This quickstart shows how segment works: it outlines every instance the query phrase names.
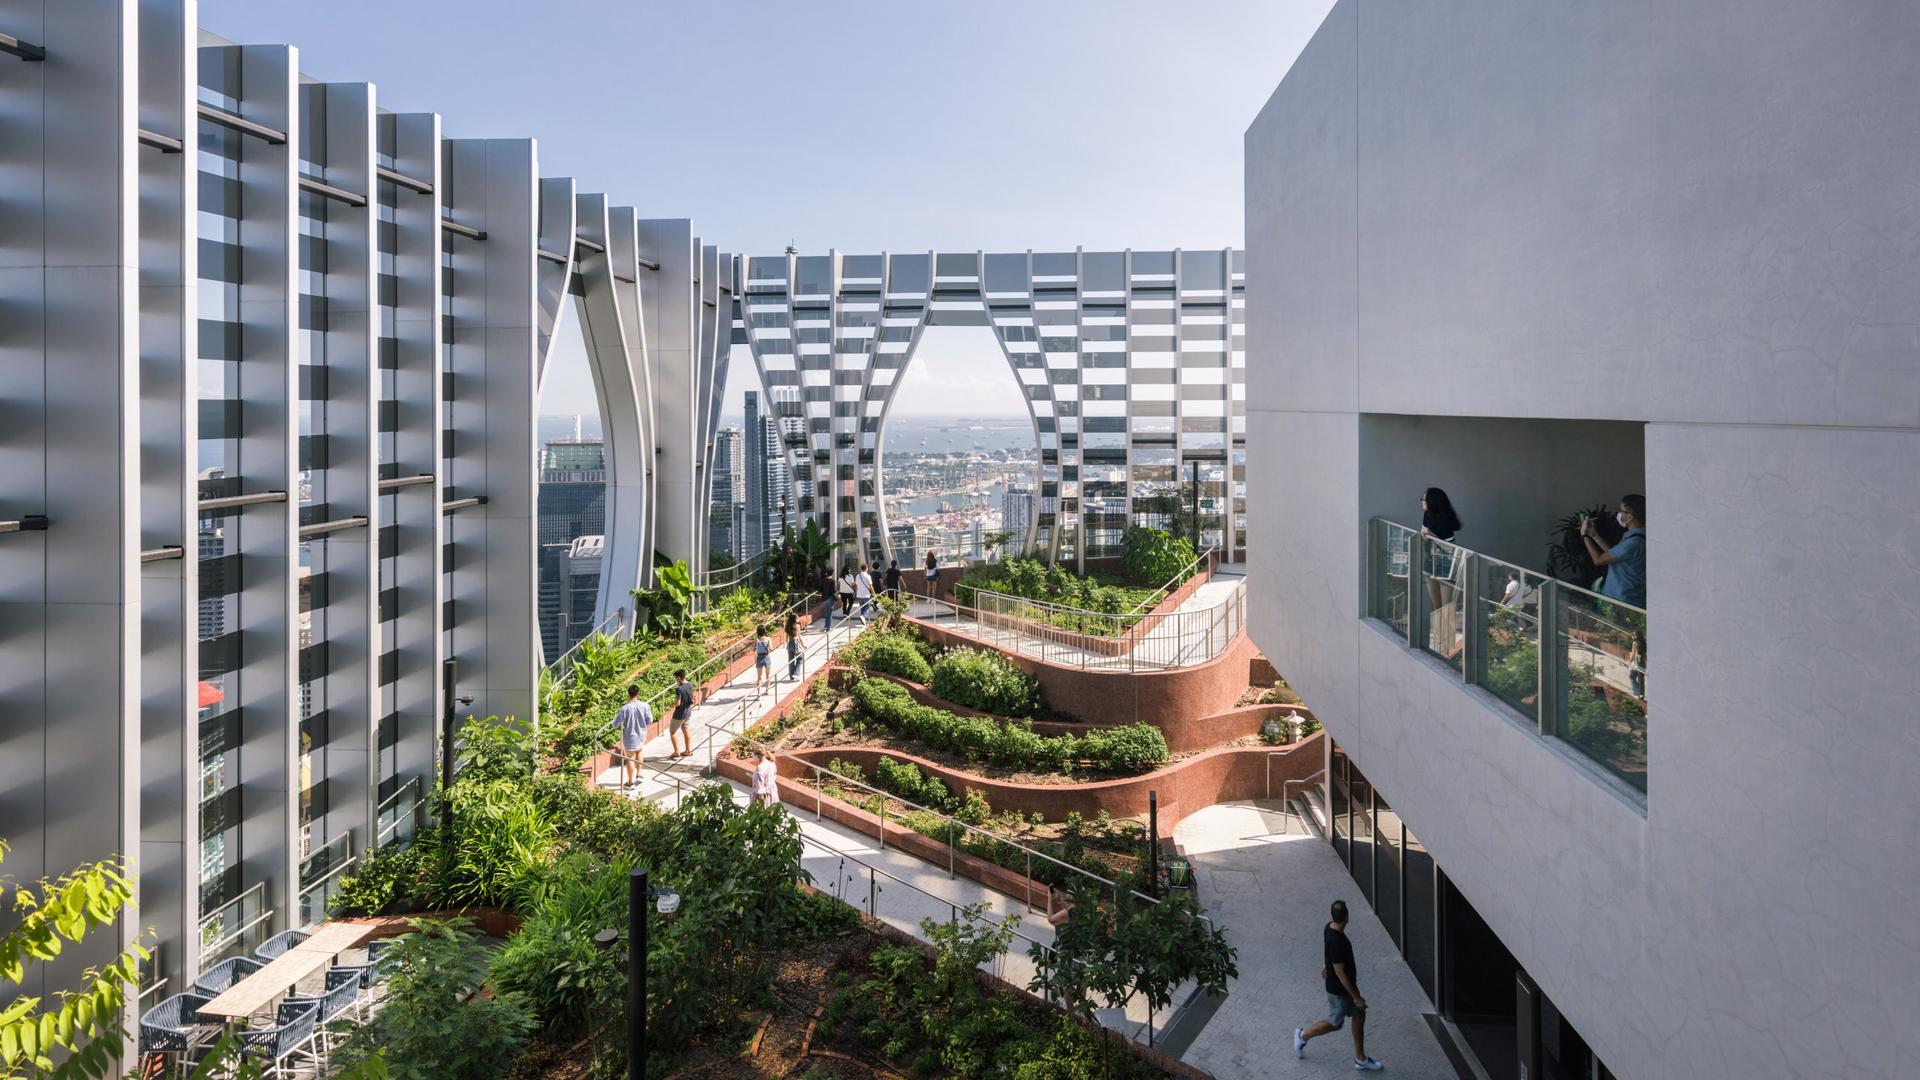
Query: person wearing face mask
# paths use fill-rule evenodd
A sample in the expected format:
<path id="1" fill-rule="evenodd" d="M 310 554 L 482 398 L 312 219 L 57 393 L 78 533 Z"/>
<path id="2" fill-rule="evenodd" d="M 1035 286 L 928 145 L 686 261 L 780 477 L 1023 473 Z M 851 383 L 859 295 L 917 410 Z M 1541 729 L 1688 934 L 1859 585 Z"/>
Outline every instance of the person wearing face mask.
<path id="1" fill-rule="evenodd" d="M 1616 519 L 1626 531 L 1619 541 L 1610 547 L 1603 546 L 1595 531 L 1593 520 L 1583 514 L 1580 524 L 1580 532 L 1589 556 L 1595 564 L 1607 572 L 1600 590 L 1602 595 L 1643 609 L 1646 605 L 1646 569 L 1645 500 L 1641 494 L 1626 494 L 1621 500 Z"/>

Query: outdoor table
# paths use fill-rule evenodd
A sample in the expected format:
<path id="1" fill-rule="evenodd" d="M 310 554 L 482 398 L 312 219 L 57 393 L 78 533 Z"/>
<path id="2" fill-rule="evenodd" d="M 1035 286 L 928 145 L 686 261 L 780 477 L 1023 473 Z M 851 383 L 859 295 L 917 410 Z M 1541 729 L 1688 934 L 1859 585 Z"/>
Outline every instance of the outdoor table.
<path id="1" fill-rule="evenodd" d="M 306 978 L 329 965 L 342 952 L 359 944 L 372 928 L 368 925 L 353 923 L 331 923 L 319 928 L 308 938 L 255 972 L 242 979 L 199 1009 L 201 1015 L 217 1017 L 229 1025 L 263 1010 Z"/>

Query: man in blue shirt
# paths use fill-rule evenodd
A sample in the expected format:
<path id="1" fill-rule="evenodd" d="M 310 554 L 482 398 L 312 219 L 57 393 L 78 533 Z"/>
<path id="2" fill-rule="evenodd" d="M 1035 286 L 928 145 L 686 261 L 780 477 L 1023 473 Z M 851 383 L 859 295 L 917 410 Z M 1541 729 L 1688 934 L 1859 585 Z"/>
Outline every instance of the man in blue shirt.
<path id="1" fill-rule="evenodd" d="M 622 786 L 631 786 L 641 766 L 642 749 L 648 737 L 648 730 L 654 719 L 648 703 L 640 699 L 639 685 L 630 685 L 628 689 L 629 700 L 618 711 L 615 718 L 621 741 Z"/>
<path id="2" fill-rule="evenodd" d="M 1606 570 L 1605 580 L 1600 590 L 1603 595 L 1640 608 L 1646 608 L 1646 570 L 1645 501 L 1641 494 L 1629 494 L 1622 497 L 1616 519 L 1627 530 L 1620 540 L 1610 548 L 1603 548 L 1589 518 L 1582 517 L 1581 534 L 1591 561 Z"/>

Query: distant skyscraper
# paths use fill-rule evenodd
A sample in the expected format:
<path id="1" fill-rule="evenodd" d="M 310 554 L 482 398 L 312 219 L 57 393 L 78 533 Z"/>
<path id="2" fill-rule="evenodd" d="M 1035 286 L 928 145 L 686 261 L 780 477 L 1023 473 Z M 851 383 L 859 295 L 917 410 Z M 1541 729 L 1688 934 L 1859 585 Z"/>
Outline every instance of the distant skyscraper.
<path id="1" fill-rule="evenodd" d="M 567 556 L 578 538 L 605 534 L 605 460 L 600 440 L 558 439 L 549 441 L 542 455 L 536 528 L 540 554 L 540 579 L 538 591 L 538 614 L 543 646 L 549 663 L 586 636 L 593 623 L 592 599 L 582 620 L 577 615 L 575 598 L 583 573 L 592 573 L 591 585 L 597 590 L 599 562 L 597 547 L 590 565 Z"/>
<path id="2" fill-rule="evenodd" d="M 745 481 L 738 499 L 742 506 L 739 549 L 742 556 L 750 556 L 778 543 L 782 530 L 780 504 L 792 498 L 792 477 L 788 468 L 786 452 L 775 417 L 762 411 L 760 395 L 754 390 L 744 394 L 743 465 Z M 789 517 L 797 509 L 789 507 Z"/>
<path id="3" fill-rule="evenodd" d="M 724 556 L 730 561 L 756 552 L 761 545 L 752 542 L 743 528 L 744 524 L 735 513 L 735 507 L 743 502 L 740 490 L 745 479 L 743 473 L 745 458 L 742 429 L 729 427 L 716 432 L 711 500 L 709 549 L 715 556 Z"/>
<path id="4" fill-rule="evenodd" d="M 1034 520 L 1035 498 L 1033 490 L 1029 487 L 1009 487 L 1003 493 L 1001 529 L 1016 534 L 1008 543 L 1008 549 L 1017 551 L 1024 542 L 1025 533 Z"/>

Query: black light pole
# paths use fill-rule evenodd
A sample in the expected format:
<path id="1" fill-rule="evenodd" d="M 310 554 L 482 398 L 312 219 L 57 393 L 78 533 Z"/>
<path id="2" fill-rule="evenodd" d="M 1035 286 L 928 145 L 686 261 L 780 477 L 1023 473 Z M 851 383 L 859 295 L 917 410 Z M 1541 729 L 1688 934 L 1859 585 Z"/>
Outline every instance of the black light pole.
<path id="1" fill-rule="evenodd" d="M 456 698 L 455 691 L 457 660 L 448 657 L 443 663 L 443 699 L 441 775 L 441 825 L 444 842 L 450 843 L 452 835 L 452 807 L 449 795 L 455 772 L 455 742 L 457 707 L 472 704 L 472 696 Z"/>
<path id="2" fill-rule="evenodd" d="M 628 1080 L 645 1080 L 645 995 L 647 950 L 646 923 L 651 894 L 648 867 L 631 870 L 629 881 L 629 951 L 627 1002 L 627 1038 Z"/>
<path id="3" fill-rule="evenodd" d="M 1157 828 L 1157 791 L 1149 790 L 1149 821 L 1148 825 L 1149 863 L 1149 894 L 1157 898 L 1160 894 L 1158 870 L 1159 854 Z"/>
<path id="4" fill-rule="evenodd" d="M 1192 541 L 1195 551 L 1199 551 L 1201 539 L 1200 504 L 1200 473 L 1198 459 L 1190 462 L 1192 513 Z"/>

